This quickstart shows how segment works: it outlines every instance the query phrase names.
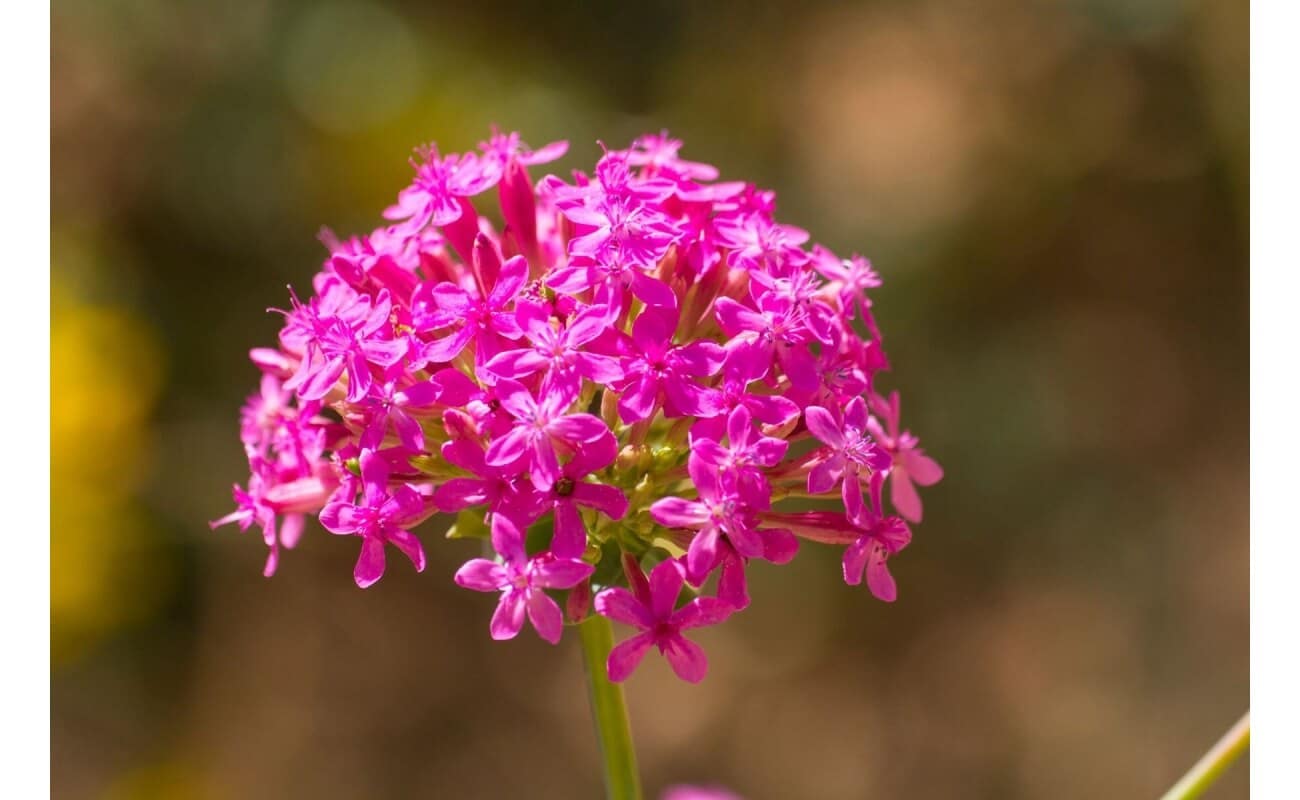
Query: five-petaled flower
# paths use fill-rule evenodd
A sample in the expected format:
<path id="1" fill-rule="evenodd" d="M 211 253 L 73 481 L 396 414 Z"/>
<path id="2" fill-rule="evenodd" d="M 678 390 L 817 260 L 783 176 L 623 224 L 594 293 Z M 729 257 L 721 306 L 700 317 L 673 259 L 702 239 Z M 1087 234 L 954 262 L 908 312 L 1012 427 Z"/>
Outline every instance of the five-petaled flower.
<path id="1" fill-rule="evenodd" d="M 391 544 L 408 557 L 418 572 L 422 572 L 426 564 L 422 543 L 407 529 L 422 517 L 427 515 L 424 499 L 410 484 L 403 484 L 391 492 L 389 486 L 390 469 L 387 461 L 373 450 L 363 450 L 359 458 L 362 486 L 362 496 L 360 504 L 346 499 L 336 500 L 325 506 L 320 515 L 321 524 L 333 534 L 359 536 L 362 540 L 362 549 L 354 570 L 354 579 L 358 586 L 364 588 L 378 581 L 384 573 L 386 564 L 385 545 Z"/>
<path id="2" fill-rule="evenodd" d="M 608 671 L 611 681 L 622 682 L 631 675 L 651 646 L 657 647 L 680 679 L 694 683 L 703 679 L 707 671 L 707 659 L 702 649 L 683 635 L 682 631 L 721 623 L 732 613 L 733 607 L 717 598 L 697 597 L 676 609 L 677 600 L 684 583 L 684 568 L 677 560 L 667 560 L 654 567 L 648 578 L 632 579 L 633 592 L 623 588 L 608 588 L 595 596 L 595 608 L 599 614 L 639 629 L 640 633 L 614 647 L 608 658 Z"/>
<path id="3" fill-rule="evenodd" d="M 493 514 L 491 525 L 491 541 L 502 562 L 479 558 L 468 561 L 455 574 L 455 582 L 465 588 L 483 592 L 501 591 L 501 597 L 490 624 L 491 638 L 502 640 L 514 638 L 519 632 L 526 616 L 542 639 L 554 644 L 562 637 L 563 616 L 558 604 L 543 590 L 572 588 L 592 574 L 594 566 L 573 558 L 560 558 L 549 552 L 530 557 L 525 553 L 523 534 L 507 515 Z"/>
<path id="4" fill-rule="evenodd" d="M 843 424 L 839 423 L 830 411 L 819 406 L 809 406 L 805 411 L 805 418 L 809 431 L 828 447 L 829 452 L 808 474 L 807 488 L 810 494 L 820 494 L 830 491 L 838 481 L 842 484 L 842 499 L 851 518 L 861 518 L 865 513 L 861 482 L 873 474 L 888 469 L 891 462 L 889 456 L 870 436 L 867 429 L 868 418 L 866 401 L 857 396 L 845 406 Z"/>

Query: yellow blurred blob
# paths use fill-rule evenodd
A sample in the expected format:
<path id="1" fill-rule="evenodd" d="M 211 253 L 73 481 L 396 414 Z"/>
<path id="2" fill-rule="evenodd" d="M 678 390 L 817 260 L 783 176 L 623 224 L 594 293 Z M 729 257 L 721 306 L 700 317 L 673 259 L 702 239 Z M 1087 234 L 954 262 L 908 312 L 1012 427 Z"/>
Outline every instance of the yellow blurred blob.
<path id="1" fill-rule="evenodd" d="M 157 545 L 158 537 L 136 496 L 151 448 L 150 418 L 161 388 L 162 352 L 156 336 L 146 323 L 124 310 L 87 306 L 69 298 L 65 287 L 56 286 L 51 341 L 51 397 L 52 513 L 51 586 L 52 658 L 56 666 L 78 656 L 106 634 L 155 608 L 171 573 Z"/>
<path id="2" fill-rule="evenodd" d="M 108 788 L 104 795 L 105 800 L 204 800 L 213 796 L 206 787 L 201 774 L 188 764 L 175 761 L 166 761 L 132 770 L 121 777 Z"/>

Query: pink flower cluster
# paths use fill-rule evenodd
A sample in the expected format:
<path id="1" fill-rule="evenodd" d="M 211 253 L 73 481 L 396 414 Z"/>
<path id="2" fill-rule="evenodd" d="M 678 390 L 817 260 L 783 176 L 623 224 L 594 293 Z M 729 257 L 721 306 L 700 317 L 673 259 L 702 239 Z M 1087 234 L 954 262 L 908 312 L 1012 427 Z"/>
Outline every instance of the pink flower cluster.
<path id="1" fill-rule="evenodd" d="M 263 383 L 242 411 L 242 435 L 252 475 L 235 493 L 236 511 L 212 524 L 258 525 L 270 550 L 265 573 L 275 572 L 281 548 L 294 548 L 309 512 L 330 532 L 360 539 L 354 581 L 365 588 L 383 576 L 390 545 L 423 571 L 426 556 L 413 528 L 435 513 L 457 514 L 451 536 L 482 538 L 491 551 L 464 564 L 454 581 L 471 590 L 500 594 L 489 632 L 496 639 L 513 638 L 527 621 L 550 643 L 592 610 L 638 631 L 610 654 L 609 677 L 623 681 L 654 646 L 685 681 L 705 677 L 706 656 L 684 633 L 722 621 L 747 606 L 746 571 L 753 560 L 787 563 L 802 539 L 843 547 L 843 578 L 890 602 L 897 594 L 887 561 L 907 545 L 923 510 L 916 488 L 938 482 L 943 471 L 900 425 L 898 395 L 878 393 L 874 377 L 888 366 L 867 292 L 881 284 L 869 261 L 807 246 L 809 233 L 774 219 L 774 193 L 740 182 L 719 182 L 716 168 L 679 158 L 680 143 L 664 134 L 642 136 L 627 149 L 605 151 L 592 173 L 532 180 L 527 169 L 563 156 L 565 142 L 531 150 L 514 134 L 495 134 L 474 153 L 445 155 L 430 147 L 414 162 L 415 180 L 383 214 L 392 224 L 364 237 L 335 241 L 306 301 L 292 295 L 277 348 L 251 351 Z M 472 200 L 495 188 L 499 214 Z"/>

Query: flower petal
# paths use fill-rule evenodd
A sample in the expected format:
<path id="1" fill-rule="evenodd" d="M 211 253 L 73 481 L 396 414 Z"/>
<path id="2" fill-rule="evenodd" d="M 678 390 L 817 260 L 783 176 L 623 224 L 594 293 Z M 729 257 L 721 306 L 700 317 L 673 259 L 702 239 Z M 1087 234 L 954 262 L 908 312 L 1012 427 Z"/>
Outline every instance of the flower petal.
<path id="1" fill-rule="evenodd" d="M 635 670 L 654 641 L 650 633 L 641 633 L 619 644 L 612 649 L 607 661 L 607 670 L 610 681 L 617 683 L 625 681 Z"/>
<path id="2" fill-rule="evenodd" d="M 597 594 L 593 601 L 596 611 L 603 616 L 627 625 L 643 629 L 653 627 L 654 620 L 649 611 L 628 589 L 617 587 L 606 589 Z"/>
<path id="3" fill-rule="evenodd" d="M 541 590 L 528 590 L 526 603 L 528 617 L 540 637 L 551 644 L 558 644 L 562 634 L 563 624 L 563 616 L 558 604 Z"/>
<path id="4" fill-rule="evenodd" d="M 504 568 L 496 562 L 481 558 L 476 558 L 467 562 L 455 573 L 454 580 L 458 585 L 471 590 L 483 592 L 497 591 L 508 584 L 508 577 Z"/>
<path id="5" fill-rule="evenodd" d="M 495 640 L 506 640 L 514 638 L 519 632 L 522 627 L 526 612 L 526 604 L 524 593 L 520 590 L 512 588 L 506 591 L 502 596 L 490 622 L 490 635 Z"/>
<path id="6" fill-rule="evenodd" d="M 660 642 L 661 650 L 678 677 L 690 683 L 699 683 L 707 674 L 707 658 L 701 647 L 680 635 L 673 635 Z"/>
<path id="7" fill-rule="evenodd" d="M 363 538 L 361 551 L 354 569 L 354 579 L 358 587 L 365 589 L 374 584 L 383 576 L 385 569 L 385 554 L 383 541 L 377 538 L 368 536 Z"/>

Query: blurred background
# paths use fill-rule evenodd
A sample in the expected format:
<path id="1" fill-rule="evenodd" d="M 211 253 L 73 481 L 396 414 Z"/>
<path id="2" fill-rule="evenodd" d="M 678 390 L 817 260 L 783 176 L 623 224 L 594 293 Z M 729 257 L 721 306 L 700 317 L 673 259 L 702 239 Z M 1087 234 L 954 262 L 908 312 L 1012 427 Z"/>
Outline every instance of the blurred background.
<path id="1" fill-rule="evenodd" d="M 259 575 L 265 550 L 256 536 L 205 524 L 230 509 L 229 484 L 247 477 L 237 433 L 237 409 L 258 380 L 246 350 L 273 342 L 287 282 L 303 287 L 325 256 L 316 231 L 368 232 L 408 178 L 412 146 L 434 139 L 450 151 L 474 146 L 495 122 L 536 144 L 567 137 L 573 148 L 557 171 L 594 163 L 599 139 L 621 147 L 638 133 L 667 128 L 688 142 L 684 154 L 778 191 L 781 216 L 841 253 L 864 252 L 886 279 L 875 298 L 907 424 L 947 469 L 911 547 L 892 563 L 901 598 L 891 607 L 840 580 L 837 551 L 809 546 L 790 567 L 753 569 L 753 608 L 702 637 L 713 666 L 701 687 L 683 685 L 654 657 L 628 685 L 647 791 L 681 781 L 725 784 L 749 798 L 1041 798 L 1156 797 L 1248 706 L 1247 358 L 1248 4 L 1234 0 L 1102 0 L 834 3 L 457 3 L 61 0 L 53 6 L 53 370 L 52 779 L 57 798 L 597 797 L 600 780 L 575 637 L 552 649 L 529 634 L 502 645 L 487 638 L 490 598 L 456 589 L 449 578 L 473 545 L 440 541 L 436 524 L 423 529 L 432 561 L 424 576 L 398 565 L 364 593 L 349 578 L 355 551 L 313 529 L 271 581 Z M 1246 797 L 1246 768 L 1237 766 L 1210 796 Z"/>

